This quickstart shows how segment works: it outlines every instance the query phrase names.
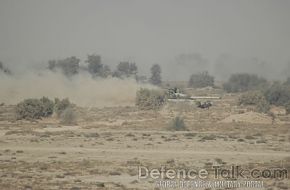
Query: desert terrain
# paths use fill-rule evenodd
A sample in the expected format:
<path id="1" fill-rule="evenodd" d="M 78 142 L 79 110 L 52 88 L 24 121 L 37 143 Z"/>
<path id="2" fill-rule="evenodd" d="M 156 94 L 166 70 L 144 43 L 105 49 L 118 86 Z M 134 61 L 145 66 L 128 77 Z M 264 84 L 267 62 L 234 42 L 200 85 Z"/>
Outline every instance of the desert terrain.
<path id="1" fill-rule="evenodd" d="M 290 166 L 290 137 L 289 128 L 290 120 L 289 116 L 277 116 L 274 122 L 270 116 L 259 113 L 237 106 L 236 101 L 239 94 L 219 94 L 222 98 L 214 101 L 213 106 L 208 109 L 200 109 L 190 102 L 169 102 L 159 111 L 143 111 L 134 106 L 116 106 L 99 108 L 93 107 L 75 107 L 77 114 L 77 125 L 67 126 L 62 124 L 54 117 L 45 118 L 40 120 L 15 120 L 14 115 L 15 105 L 0 105 L 0 187 L 5 190 L 20 189 L 26 190 L 43 189 L 66 189 L 70 190 L 91 189 L 163 189 L 156 186 L 156 179 L 138 179 L 138 166 L 144 166 L 150 168 L 157 168 L 164 166 L 171 168 L 206 168 L 211 169 L 213 165 L 225 166 L 238 165 L 248 168 L 286 168 L 289 172 Z M 274 179 L 260 179 L 264 181 L 264 189 L 288 189 L 290 185 L 289 177 L 281 180 L 273 178 Z M 187 127 L 187 131 L 173 131 L 168 129 L 169 122 L 177 115 L 183 117 Z"/>

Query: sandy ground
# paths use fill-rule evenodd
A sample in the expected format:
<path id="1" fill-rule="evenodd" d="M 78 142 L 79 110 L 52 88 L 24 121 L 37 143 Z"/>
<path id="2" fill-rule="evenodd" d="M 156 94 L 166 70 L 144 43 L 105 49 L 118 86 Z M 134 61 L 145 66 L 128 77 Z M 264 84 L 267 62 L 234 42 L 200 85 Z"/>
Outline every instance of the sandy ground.
<path id="1" fill-rule="evenodd" d="M 235 114 L 229 101 L 229 104 L 216 103 L 210 110 L 202 110 L 185 105 L 169 105 L 159 112 L 149 111 L 141 111 L 134 107 L 89 108 L 78 108 L 78 118 L 76 126 L 62 126 L 57 119 L 51 118 L 35 121 L 15 121 L 11 119 L 13 106 L 2 106 L 0 116 L 0 189 L 67 189 L 71 190 L 86 189 L 163 189 L 156 187 L 156 179 L 138 179 L 138 166 L 145 166 L 151 168 L 159 168 L 163 166 L 174 169 L 181 168 L 206 168 L 210 170 L 214 164 L 227 168 L 233 165 L 239 165 L 248 168 L 283 167 L 290 171 L 290 143 L 289 122 L 273 123 L 263 117 L 261 122 L 251 123 L 250 114 L 245 114 L 249 122 L 243 119 L 235 120 Z M 290 189 L 290 182 L 289 177 L 283 180 L 273 179 L 261 179 L 265 182 L 263 189 Z M 175 115 L 183 116 L 188 130 L 175 132 L 168 129 L 168 124 Z M 255 121 L 259 120 L 257 114 L 253 114 Z M 238 118 L 244 117 L 242 113 Z"/>

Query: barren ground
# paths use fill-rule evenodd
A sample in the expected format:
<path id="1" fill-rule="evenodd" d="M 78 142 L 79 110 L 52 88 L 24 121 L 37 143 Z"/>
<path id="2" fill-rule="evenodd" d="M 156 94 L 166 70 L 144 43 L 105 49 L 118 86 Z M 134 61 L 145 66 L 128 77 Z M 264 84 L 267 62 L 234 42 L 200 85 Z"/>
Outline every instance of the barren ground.
<path id="1" fill-rule="evenodd" d="M 233 97 L 225 97 L 220 102 L 216 102 L 214 106 L 208 110 L 201 110 L 187 104 L 170 104 L 160 111 L 141 111 L 134 107 L 84 108 L 77 108 L 78 116 L 77 126 L 66 126 L 59 124 L 58 120 L 51 118 L 35 121 L 13 121 L 13 112 L 14 106 L 0 106 L 0 189 L 68 189 L 72 190 L 87 189 L 155 189 L 155 181 L 151 179 L 138 179 L 138 166 L 146 166 L 152 168 L 160 168 L 160 166 L 166 166 L 170 168 L 209 168 L 213 165 L 230 166 L 234 164 L 249 168 L 278 167 L 283 167 L 290 171 L 290 147 L 289 118 L 284 117 L 278 118 L 273 124 L 261 116 L 261 122 L 251 122 L 251 115 L 258 121 L 260 116 L 253 112 L 248 112 L 244 114 L 248 121 L 235 120 L 232 115 L 239 115 L 240 109 L 234 109 Z M 188 130 L 176 132 L 168 130 L 168 124 L 172 118 L 179 114 L 184 117 Z M 290 186 L 289 175 L 287 179 L 282 180 L 272 179 L 264 179 L 265 183 L 264 189 L 288 189 Z"/>

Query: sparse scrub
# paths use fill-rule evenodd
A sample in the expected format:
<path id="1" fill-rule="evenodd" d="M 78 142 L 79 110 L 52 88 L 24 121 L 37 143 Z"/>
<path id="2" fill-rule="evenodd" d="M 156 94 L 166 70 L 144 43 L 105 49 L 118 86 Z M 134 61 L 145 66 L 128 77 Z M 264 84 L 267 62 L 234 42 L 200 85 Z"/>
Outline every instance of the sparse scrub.
<path id="1" fill-rule="evenodd" d="M 232 74 L 229 79 L 223 86 L 224 90 L 228 92 L 242 92 L 246 91 L 253 90 L 261 89 L 267 85 L 267 80 L 263 78 L 256 76 L 258 75 L 243 73 L 239 73 L 241 74 Z"/>
<path id="2" fill-rule="evenodd" d="M 72 106 L 67 107 L 65 110 L 63 110 L 60 116 L 60 119 L 62 124 L 71 125 L 76 124 L 76 114 Z"/>
<path id="3" fill-rule="evenodd" d="M 286 114 L 290 114 L 290 101 L 285 105 L 286 113 Z"/>
<path id="4" fill-rule="evenodd" d="M 278 82 L 276 82 L 270 86 L 265 92 L 264 94 L 269 103 L 274 105 L 281 106 L 285 106 L 289 101 L 290 103 L 290 86 L 288 85 L 284 85 Z"/>
<path id="5" fill-rule="evenodd" d="M 68 98 L 62 99 L 64 100 L 59 100 L 57 97 L 55 100 L 55 105 L 54 109 L 56 114 L 58 117 L 61 116 L 62 113 L 68 108 L 72 106 L 72 105 L 69 100 Z"/>
<path id="6" fill-rule="evenodd" d="M 201 88 L 209 86 L 214 86 L 214 77 L 209 75 L 208 72 L 201 72 L 203 73 L 193 74 L 192 74 L 189 80 L 188 86 L 190 87 L 197 88 Z"/>
<path id="7" fill-rule="evenodd" d="M 161 108 L 164 105 L 165 101 L 165 95 L 162 91 L 158 90 L 151 90 L 142 88 L 137 92 L 136 97 L 136 106 L 143 110 L 151 110 L 149 109 L 157 110 Z"/>
<path id="8" fill-rule="evenodd" d="M 170 130 L 179 131 L 183 131 L 187 130 L 186 126 L 184 122 L 184 119 L 179 116 L 177 116 L 170 122 L 169 127 Z"/>
<path id="9" fill-rule="evenodd" d="M 251 92 L 244 93 L 239 99 L 239 105 L 252 105 L 256 106 L 257 111 L 260 112 L 267 113 L 269 111 L 270 107 L 270 106 L 263 94 L 259 91 L 249 91 Z"/>

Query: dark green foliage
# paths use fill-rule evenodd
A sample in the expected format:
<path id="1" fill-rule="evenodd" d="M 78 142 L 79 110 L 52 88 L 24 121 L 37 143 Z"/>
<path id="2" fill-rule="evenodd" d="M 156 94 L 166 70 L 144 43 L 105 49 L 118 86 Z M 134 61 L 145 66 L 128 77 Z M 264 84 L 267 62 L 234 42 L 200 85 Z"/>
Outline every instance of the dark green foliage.
<path id="1" fill-rule="evenodd" d="M 53 71 L 60 69 L 63 73 L 63 74 L 67 76 L 71 76 L 77 74 L 79 71 L 79 65 L 80 59 L 77 58 L 73 56 L 64 59 L 58 60 L 50 60 L 48 63 L 48 68 Z"/>
<path id="2" fill-rule="evenodd" d="M 267 83 L 266 79 L 259 77 L 258 76 L 253 74 L 242 73 L 240 74 L 232 74 L 227 82 L 223 85 L 224 89 L 228 92 L 242 92 L 251 90 L 255 90 L 260 89 L 266 86 L 267 84 Z"/>
<path id="3" fill-rule="evenodd" d="M 54 108 L 55 112 L 59 118 L 63 112 L 68 108 L 72 106 L 72 105 L 69 100 L 68 98 L 67 98 L 60 100 L 57 97 L 55 100 L 55 104 Z"/>
<path id="4" fill-rule="evenodd" d="M 154 90 L 144 89 L 142 88 L 137 92 L 136 97 L 136 106 L 143 110 L 147 110 L 151 109 L 156 110 L 160 108 L 164 105 L 165 101 L 165 95 L 162 91 L 158 90 Z"/>
<path id="5" fill-rule="evenodd" d="M 90 74 L 94 77 L 106 77 L 110 75 L 111 73 L 110 67 L 101 63 L 101 56 L 92 54 L 94 55 L 88 55 L 86 62 L 88 63 L 88 70 Z"/>
<path id="6" fill-rule="evenodd" d="M 201 72 L 203 73 L 192 74 L 190 77 L 188 85 L 190 87 L 197 88 L 201 88 L 209 86 L 214 86 L 214 77 L 209 75 L 208 72 Z"/>
<path id="7" fill-rule="evenodd" d="M 136 77 L 138 69 L 135 63 L 124 62 L 120 62 L 117 67 L 117 69 L 114 73 L 113 76 L 116 77 L 122 78 L 127 77 L 132 77 L 132 76 Z"/>
<path id="8" fill-rule="evenodd" d="M 276 82 L 270 86 L 264 93 L 266 98 L 270 104 L 273 104 L 279 106 L 283 106 L 287 103 L 290 102 L 290 85 L 284 85 L 279 82 Z"/>
<path id="9" fill-rule="evenodd" d="M 161 69 L 160 65 L 156 64 L 154 64 L 151 68 L 151 76 L 150 80 L 151 84 L 159 86 L 159 84 L 160 86 L 162 81 L 161 78 Z"/>
<path id="10" fill-rule="evenodd" d="M 54 105 L 52 101 L 45 97 L 44 97 L 40 99 L 26 99 L 16 105 L 16 115 L 17 119 L 39 119 L 42 117 L 47 117 L 51 115 L 52 115 Z"/>
<path id="11" fill-rule="evenodd" d="M 88 55 L 87 58 L 86 62 L 88 63 L 88 70 L 91 74 L 95 74 L 101 72 L 99 71 L 103 68 L 103 64 L 101 62 L 101 56 L 97 55 Z"/>
<path id="12" fill-rule="evenodd" d="M 179 131 L 183 131 L 187 130 L 184 122 L 184 119 L 178 116 L 176 117 L 170 122 L 169 127 L 170 130 Z"/>

